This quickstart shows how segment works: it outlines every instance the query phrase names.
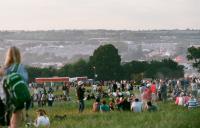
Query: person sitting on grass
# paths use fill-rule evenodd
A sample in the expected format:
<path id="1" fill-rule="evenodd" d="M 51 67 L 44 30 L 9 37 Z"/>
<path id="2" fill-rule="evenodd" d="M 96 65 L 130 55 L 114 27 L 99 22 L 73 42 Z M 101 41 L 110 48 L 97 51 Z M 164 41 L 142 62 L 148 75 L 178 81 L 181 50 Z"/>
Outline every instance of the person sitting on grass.
<path id="1" fill-rule="evenodd" d="M 99 112 L 100 110 L 100 98 L 96 98 L 95 103 L 94 101 L 92 111 L 95 112 Z"/>
<path id="2" fill-rule="evenodd" d="M 103 100 L 101 105 L 100 106 L 100 112 L 109 112 L 110 110 L 109 106 L 106 104 L 106 100 Z"/>
<path id="3" fill-rule="evenodd" d="M 188 104 L 188 109 L 192 109 L 197 107 L 198 105 L 198 103 L 196 99 L 192 94 L 191 97 L 189 100 L 187 106 Z"/>
<path id="4" fill-rule="evenodd" d="M 115 101 L 113 97 L 112 99 L 110 99 L 109 105 L 110 111 L 114 111 L 115 107 Z"/>
<path id="5" fill-rule="evenodd" d="M 48 118 L 45 110 L 44 109 L 40 109 L 36 111 L 37 113 L 37 117 L 35 121 L 34 125 L 36 128 L 40 127 L 49 128 L 50 127 L 50 123 L 49 118 Z"/>
<path id="6" fill-rule="evenodd" d="M 137 97 L 133 103 L 132 101 L 131 107 L 131 111 L 136 112 L 142 112 L 142 101 L 141 103 Z"/>
<path id="7" fill-rule="evenodd" d="M 184 94 L 185 93 L 181 92 L 179 97 L 176 97 L 175 105 L 176 104 L 180 106 L 184 106 L 185 101 L 184 97 Z"/>
<path id="8" fill-rule="evenodd" d="M 122 104 L 122 110 L 125 111 L 130 111 L 130 106 L 131 106 L 129 101 L 128 101 L 127 97 L 125 97 Z"/>
<path id="9" fill-rule="evenodd" d="M 153 112 L 157 111 L 157 107 L 154 105 L 152 105 L 151 101 L 148 101 L 147 104 L 147 111 L 152 112 Z"/>

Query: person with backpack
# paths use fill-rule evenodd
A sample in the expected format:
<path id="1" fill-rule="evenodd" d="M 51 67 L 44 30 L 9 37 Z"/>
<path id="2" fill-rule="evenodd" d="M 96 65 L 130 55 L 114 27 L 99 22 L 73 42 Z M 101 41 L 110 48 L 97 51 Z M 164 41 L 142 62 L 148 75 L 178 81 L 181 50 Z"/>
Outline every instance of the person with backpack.
<path id="1" fill-rule="evenodd" d="M 3 87 L 6 93 L 6 104 L 7 108 L 13 108 L 12 110 L 12 114 L 9 122 L 10 128 L 19 128 L 22 122 L 23 111 L 25 102 L 30 102 L 30 93 L 28 89 L 28 86 L 26 86 L 28 82 L 28 74 L 24 66 L 24 65 L 21 64 L 21 57 L 19 49 L 17 47 L 13 46 L 14 47 L 10 47 L 7 52 L 4 65 L 0 70 L 0 76 L 3 76 L 4 78 Z M 26 108 L 28 108 L 28 104 L 25 105 L 27 105 Z M 9 106 L 14 106 L 14 108 L 12 107 Z"/>

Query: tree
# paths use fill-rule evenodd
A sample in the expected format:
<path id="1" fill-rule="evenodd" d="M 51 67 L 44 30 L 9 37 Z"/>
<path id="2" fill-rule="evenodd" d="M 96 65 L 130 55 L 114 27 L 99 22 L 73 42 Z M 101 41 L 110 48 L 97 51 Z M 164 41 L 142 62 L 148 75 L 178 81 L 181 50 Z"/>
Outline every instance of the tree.
<path id="1" fill-rule="evenodd" d="M 101 46 L 94 51 L 93 56 L 91 56 L 89 61 L 90 65 L 90 67 L 94 69 L 94 75 L 97 74 L 97 79 L 100 80 L 118 80 L 122 77 L 121 74 L 121 58 L 118 53 L 118 49 L 117 49 L 111 44 L 107 44 L 102 46 Z"/>
<path id="2" fill-rule="evenodd" d="M 66 76 L 72 77 L 83 76 L 88 76 L 89 69 L 88 62 L 84 61 L 86 60 L 81 59 L 76 62 L 72 64 L 66 64 L 58 70 L 58 76 L 63 76 L 61 77 Z"/>
<path id="3" fill-rule="evenodd" d="M 78 76 L 88 76 L 88 71 L 89 69 L 88 64 L 85 60 L 81 59 L 77 61 L 77 62 L 73 64 L 72 69 L 73 73 L 72 71 L 71 74 L 73 77 Z"/>
<path id="4" fill-rule="evenodd" d="M 160 62 L 161 61 L 156 61 L 154 60 L 150 62 L 146 71 L 145 72 L 145 77 L 158 78 L 179 78 L 184 76 L 184 72 L 183 67 L 182 65 L 178 65 L 178 63 L 173 61 L 174 60 L 168 59 L 164 59 Z"/>
<path id="5" fill-rule="evenodd" d="M 62 77 L 66 76 L 70 76 L 70 72 L 72 68 L 72 64 L 66 64 L 58 70 L 58 76 Z"/>
<path id="6" fill-rule="evenodd" d="M 130 80 L 134 78 L 134 80 L 136 76 L 137 77 L 144 73 L 145 70 L 147 70 L 148 64 L 147 62 L 143 61 L 144 62 L 136 61 L 133 61 L 126 63 L 122 65 L 123 71 L 123 73 L 124 79 L 128 79 Z"/>
<path id="7" fill-rule="evenodd" d="M 196 68 L 197 68 L 197 69 L 200 73 L 200 47 L 196 48 L 193 46 L 189 48 L 188 47 L 188 51 L 187 56 L 188 60 L 192 60 L 193 62 L 193 67 Z"/>

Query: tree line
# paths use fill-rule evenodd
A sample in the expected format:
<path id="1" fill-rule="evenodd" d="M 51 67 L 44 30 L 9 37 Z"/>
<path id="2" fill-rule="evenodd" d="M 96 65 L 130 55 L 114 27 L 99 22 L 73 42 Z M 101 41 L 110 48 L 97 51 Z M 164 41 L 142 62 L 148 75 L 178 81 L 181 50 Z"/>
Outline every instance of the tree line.
<path id="1" fill-rule="evenodd" d="M 50 77 L 57 76 L 62 77 L 66 76 L 69 77 L 84 76 L 88 76 L 88 78 L 90 78 L 98 80 L 133 80 L 131 79 L 140 80 L 143 78 L 166 78 L 164 79 L 180 78 L 184 76 L 184 66 L 180 65 L 176 62 L 169 58 L 170 59 L 164 59 L 161 61 L 155 60 L 149 61 L 151 62 L 143 61 L 136 61 L 134 60 L 130 62 L 121 62 L 121 58 L 119 54 L 118 53 L 118 49 L 117 49 L 111 44 L 107 44 L 99 47 L 95 50 L 92 56 L 91 55 L 88 61 L 81 59 L 78 61 L 74 63 L 70 64 L 66 64 L 62 67 L 59 69 L 50 66 L 45 68 L 27 66 L 28 74 L 29 72 L 30 81 L 34 81 L 34 78 L 41 77 Z M 188 48 L 188 59 L 190 60 L 195 59 L 195 61 L 194 66 L 199 68 L 199 52 L 195 52 L 197 56 L 192 55 L 195 53 L 191 52 L 195 49 L 195 50 L 200 51 L 198 47 L 197 49 L 193 47 L 192 48 Z"/>

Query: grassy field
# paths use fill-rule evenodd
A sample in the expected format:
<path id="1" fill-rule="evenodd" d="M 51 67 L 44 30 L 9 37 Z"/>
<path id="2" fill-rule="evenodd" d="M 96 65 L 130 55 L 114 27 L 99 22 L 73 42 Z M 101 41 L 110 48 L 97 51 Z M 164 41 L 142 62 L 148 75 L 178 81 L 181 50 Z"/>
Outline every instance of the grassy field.
<path id="1" fill-rule="evenodd" d="M 51 128 L 199 128 L 200 126 L 200 108 L 193 110 L 187 110 L 189 109 L 183 107 L 177 106 L 170 102 L 164 104 L 162 103 L 158 103 L 159 109 L 158 111 L 153 113 L 145 112 L 140 113 L 126 112 L 121 112 L 117 111 L 106 113 L 95 113 L 91 111 L 92 101 L 87 101 L 85 102 L 86 106 L 85 111 L 82 113 L 78 113 L 78 104 L 75 102 L 70 101 L 72 102 L 56 102 L 53 107 L 44 107 L 44 108 L 47 112 L 51 122 Z M 35 110 L 39 108 L 36 107 L 34 108 L 29 110 L 29 114 L 32 120 L 36 117 Z M 55 118 L 55 115 L 66 115 L 66 118 L 62 119 Z"/>

